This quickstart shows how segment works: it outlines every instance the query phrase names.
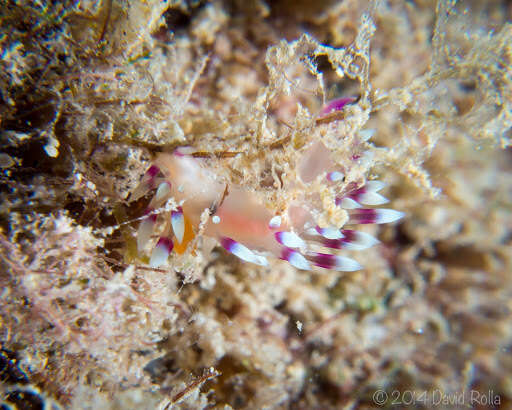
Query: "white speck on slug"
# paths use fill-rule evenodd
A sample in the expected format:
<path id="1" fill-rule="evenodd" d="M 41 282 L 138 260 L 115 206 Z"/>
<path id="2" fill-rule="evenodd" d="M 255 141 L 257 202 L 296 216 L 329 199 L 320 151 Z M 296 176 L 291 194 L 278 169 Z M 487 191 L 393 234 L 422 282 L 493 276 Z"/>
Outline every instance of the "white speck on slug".
<path id="1" fill-rule="evenodd" d="M 281 225 L 282 220 L 281 216 L 274 216 L 269 222 L 268 226 L 272 229 L 277 228 L 279 228 Z"/>

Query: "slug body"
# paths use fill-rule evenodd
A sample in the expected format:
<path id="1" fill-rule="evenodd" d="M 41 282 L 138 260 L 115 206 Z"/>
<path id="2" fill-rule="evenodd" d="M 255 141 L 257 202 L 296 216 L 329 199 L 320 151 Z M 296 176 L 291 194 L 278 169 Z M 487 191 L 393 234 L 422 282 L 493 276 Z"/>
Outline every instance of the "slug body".
<path id="1" fill-rule="evenodd" d="M 164 232 L 153 249 L 150 262 L 153 267 L 163 266 L 172 250 L 182 254 L 197 233 L 204 212 L 208 209 L 209 217 L 201 232 L 206 236 L 216 239 L 224 248 L 244 261 L 267 266 L 269 255 L 286 260 L 298 269 L 310 270 L 312 266 L 343 271 L 353 271 L 362 268 L 355 260 L 337 254 L 340 249 L 361 250 L 379 243 L 371 235 L 353 230 L 315 226 L 307 206 L 301 207 L 299 203 L 290 206 L 286 215 L 275 215 L 247 188 L 229 186 L 209 169 L 205 160 L 193 157 L 187 149 L 180 148 L 171 154 L 160 154 L 146 174 L 134 195 L 141 196 L 149 190 L 156 188 L 156 192 L 139 227 L 137 240 L 139 251 L 143 250 L 150 239 L 157 222 L 162 219 L 165 225 Z M 404 215 L 392 209 L 364 208 L 365 205 L 374 206 L 386 203 L 387 199 L 377 192 L 385 185 L 379 181 L 369 181 L 365 186 L 355 188 L 336 198 L 335 205 L 347 210 L 349 216 L 348 225 L 394 222 Z M 329 184 L 343 179 L 343 173 L 336 170 L 335 164 L 329 157 L 329 150 L 320 142 L 316 142 L 304 153 L 299 163 L 300 178 L 307 183 L 323 174 Z M 181 205 L 157 218 L 155 210 L 162 208 L 171 197 Z"/>

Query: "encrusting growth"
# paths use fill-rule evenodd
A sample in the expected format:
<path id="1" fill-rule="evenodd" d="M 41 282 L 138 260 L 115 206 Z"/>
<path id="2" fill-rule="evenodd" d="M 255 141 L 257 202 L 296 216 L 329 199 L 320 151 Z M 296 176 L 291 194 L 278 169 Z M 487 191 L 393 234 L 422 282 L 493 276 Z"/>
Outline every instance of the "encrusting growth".
<path id="1" fill-rule="evenodd" d="M 142 251 L 150 239 L 158 219 L 154 211 L 172 198 L 181 205 L 168 212 L 163 212 L 165 223 L 163 232 L 152 252 L 149 264 L 153 267 L 163 266 L 172 250 L 182 254 L 196 234 L 204 211 L 208 209 L 211 217 L 206 224 L 203 235 L 215 238 L 226 250 L 244 261 L 264 266 L 268 264 L 268 255 L 285 260 L 298 269 L 309 270 L 313 266 L 340 271 L 354 271 L 363 268 L 355 260 L 334 254 L 334 250 L 363 250 L 377 244 L 378 240 L 366 233 L 332 226 L 321 227 L 316 224 L 310 211 L 297 202 L 290 205 L 288 212 L 276 216 L 248 190 L 240 187 L 229 187 L 208 168 L 204 160 L 193 156 L 193 149 L 179 148 L 171 154 L 160 154 L 144 176 L 135 194 L 139 196 L 156 187 L 156 192 L 138 229 L 138 250 Z M 346 192 L 342 192 L 335 198 L 335 205 L 347 211 L 349 219 L 346 225 L 390 223 L 401 219 L 404 213 L 390 209 L 365 208 L 384 204 L 389 201 L 378 192 L 386 185 L 380 181 L 368 181 L 363 187 L 352 187 Z M 343 173 L 335 168 L 334 163 L 317 157 L 328 149 L 320 142 L 314 142 L 304 153 L 299 163 L 300 176 L 304 183 L 324 174 L 326 184 L 344 179 Z M 355 100 L 349 97 L 330 102 L 321 113 L 328 114 Z M 362 138 L 368 138 L 372 134 L 364 131 Z"/>

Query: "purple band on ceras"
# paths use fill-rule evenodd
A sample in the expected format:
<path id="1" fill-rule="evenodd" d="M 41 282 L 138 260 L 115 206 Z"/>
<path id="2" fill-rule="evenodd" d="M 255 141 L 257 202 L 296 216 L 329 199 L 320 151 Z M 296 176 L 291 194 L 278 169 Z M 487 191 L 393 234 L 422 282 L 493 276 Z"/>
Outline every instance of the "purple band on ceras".
<path id="1" fill-rule="evenodd" d="M 302 270 L 312 270 L 309 263 L 304 256 L 299 253 L 299 252 L 289 248 L 283 248 L 281 251 L 280 259 L 285 260 L 295 267 Z"/>
<path id="2" fill-rule="evenodd" d="M 160 169 L 156 165 L 152 165 L 146 172 L 148 189 L 152 189 L 155 188 L 155 180 L 156 176 L 160 173 Z"/>
<path id="3" fill-rule="evenodd" d="M 160 237 L 152 253 L 150 260 L 150 266 L 157 268 L 160 266 L 165 265 L 168 257 L 172 250 L 174 246 L 173 242 L 172 242 L 171 238 L 167 237 Z"/>
<path id="4" fill-rule="evenodd" d="M 350 210 L 349 213 L 350 216 L 349 221 L 350 224 L 379 224 L 390 223 L 401 219 L 405 213 L 390 209 L 384 209 L 380 208 L 378 209 L 358 209 Z"/>
<path id="5" fill-rule="evenodd" d="M 179 243 L 182 243 L 184 237 L 185 225 L 183 211 L 181 206 L 177 206 L 177 210 L 171 212 L 171 223 L 173 230 L 174 234 L 176 237 Z"/>
<path id="6" fill-rule="evenodd" d="M 331 101 L 325 105 L 323 109 L 321 110 L 320 115 L 323 116 L 327 115 L 335 111 L 339 111 L 343 109 L 347 104 L 351 104 L 357 101 L 357 97 L 343 97 Z"/>
<path id="7" fill-rule="evenodd" d="M 318 253 L 311 253 L 306 257 L 315 265 L 322 268 L 335 270 L 340 271 L 353 271 L 360 270 L 362 267 L 358 262 L 350 258 L 348 258 L 330 254 Z"/>
<path id="8" fill-rule="evenodd" d="M 154 212 L 154 208 L 147 208 L 144 213 L 145 217 L 142 220 L 139 226 L 137 236 L 137 250 L 142 251 L 150 239 L 155 225 L 157 220 L 157 216 Z"/>

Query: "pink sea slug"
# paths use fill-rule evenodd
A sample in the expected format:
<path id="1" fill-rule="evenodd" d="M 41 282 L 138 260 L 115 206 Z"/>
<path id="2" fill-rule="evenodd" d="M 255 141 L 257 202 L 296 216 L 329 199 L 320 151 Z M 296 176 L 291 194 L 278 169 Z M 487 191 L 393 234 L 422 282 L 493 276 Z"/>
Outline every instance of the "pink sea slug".
<path id="1" fill-rule="evenodd" d="M 269 255 L 285 260 L 298 269 L 309 270 L 314 266 L 341 271 L 353 271 L 361 269 L 361 265 L 353 259 L 338 255 L 339 250 L 362 250 L 377 244 L 378 240 L 369 234 L 351 229 L 339 229 L 335 227 L 320 227 L 316 225 L 308 208 L 295 204 L 283 215 L 275 215 L 246 188 L 229 186 L 209 169 L 205 160 L 194 157 L 184 149 L 177 149 L 173 154 L 160 154 L 143 178 L 138 191 L 143 193 L 156 188 L 156 192 L 139 227 L 137 239 L 139 251 L 143 250 L 150 239 L 157 222 L 157 216 L 153 211 L 164 205 L 171 196 L 182 205 L 164 215 L 165 225 L 164 232 L 155 245 L 150 260 L 150 266 L 157 267 L 165 264 L 172 250 L 182 254 L 194 237 L 201 221 L 201 216 L 205 210 L 209 210 L 210 216 L 203 231 L 204 235 L 217 239 L 222 247 L 244 261 L 260 265 L 267 265 Z M 348 225 L 390 223 L 402 218 L 402 212 L 374 207 L 389 201 L 378 192 L 386 185 L 379 181 L 369 181 L 363 186 L 353 188 L 337 197 L 335 201 L 336 206 L 346 209 L 349 215 Z M 299 173 L 302 180 L 307 183 L 323 173 L 329 184 L 345 178 L 329 157 L 329 150 L 320 142 L 315 142 L 304 154 L 299 163 Z M 333 101 L 322 110 L 321 114 L 326 114 L 341 108 L 354 100 L 347 98 Z"/>

